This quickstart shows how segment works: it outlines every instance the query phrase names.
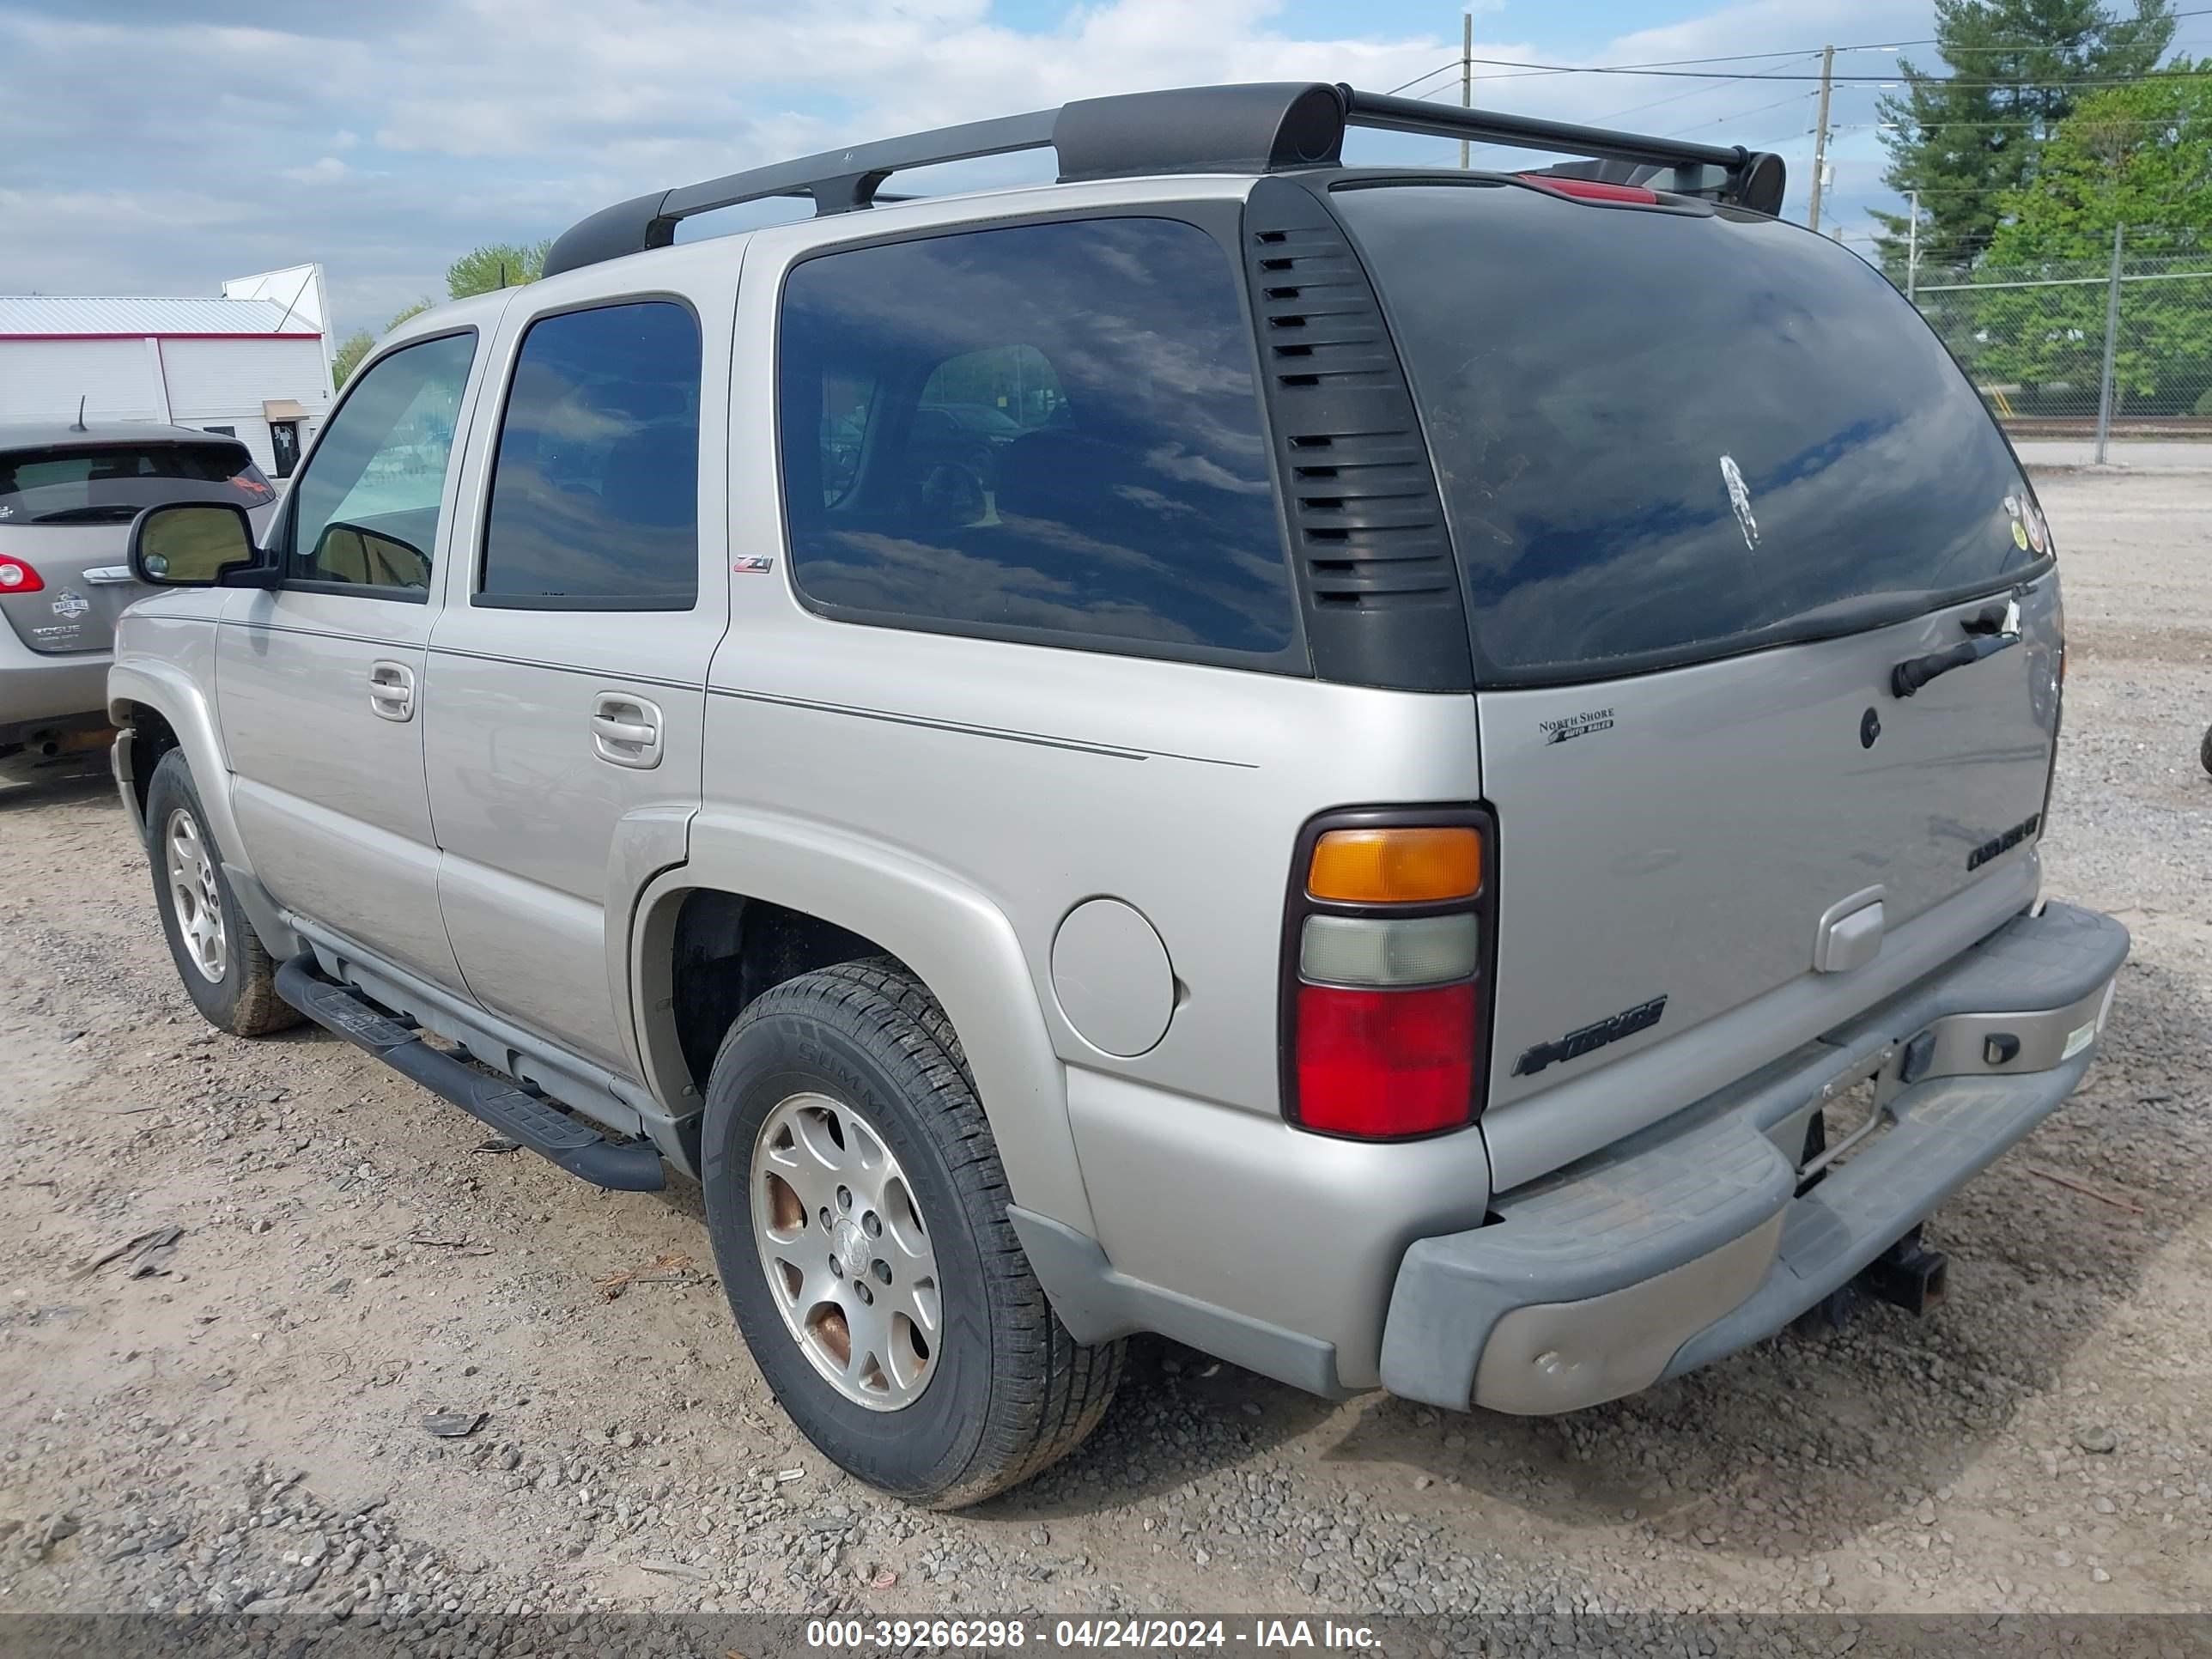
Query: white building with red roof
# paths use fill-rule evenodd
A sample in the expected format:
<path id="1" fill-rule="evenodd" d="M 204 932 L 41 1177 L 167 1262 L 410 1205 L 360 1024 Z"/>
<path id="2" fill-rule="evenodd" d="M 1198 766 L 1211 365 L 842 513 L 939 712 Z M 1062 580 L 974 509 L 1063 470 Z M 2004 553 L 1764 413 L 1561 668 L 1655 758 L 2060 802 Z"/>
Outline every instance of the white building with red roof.
<path id="1" fill-rule="evenodd" d="M 311 264 L 224 282 L 221 297 L 0 295 L 0 423 L 74 420 L 82 409 L 86 421 L 143 421 L 179 425 L 237 436 L 270 477 L 288 477 L 332 403 L 328 314 L 321 266 Z"/>

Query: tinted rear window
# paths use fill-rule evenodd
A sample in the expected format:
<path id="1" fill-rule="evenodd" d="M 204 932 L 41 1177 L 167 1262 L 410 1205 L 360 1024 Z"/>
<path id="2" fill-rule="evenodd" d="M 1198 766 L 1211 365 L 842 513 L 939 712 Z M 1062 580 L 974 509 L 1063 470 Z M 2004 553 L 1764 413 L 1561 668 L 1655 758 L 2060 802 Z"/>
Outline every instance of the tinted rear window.
<path id="1" fill-rule="evenodd" d="M 835 252 L 797 265 L 786 284 L 781 351 L 783 460 L 793 572 L 803 596 L 836 616 L 896 625 L 1205 660 L 1280 656 L 1295 639 L 1294 602 L 1255 380 L 1255 348 L 1228 254 L 1204 229 L 1176 220 L 1118 217 L 995 228 Z"/>
<path id="2" fill-rule="evenodd" d="M 689 609 L 696 597 L 701 336 L 690 310 L 672 301 L 648 301 L 555 314 L 532 323 L 522 341 L 495 455 L 478 605 L 585 609 Z"/>
<path id="3" fill-rule="evenodd" d="M 1413 380 L 1467 586 L 1476 647 L 1492 684 L 1592 678 L 1691 661 L 1787 637 L 1799 618 L 1844 601 L 2001 584 L 2005 572 L 2037 558 L 2013 534 L 2025 481 L 1974 390 L 1901 295 L 1857 256 L 1797 227 L 1753 216 L 1599 208 L 1514 185 L 1399 185 L 1338 190 L 1331 198 L 1369 264 Z"/>
<path id="4" fill-rule="evenodd" d="M 225 500 L 252 509 L 273 501 L 276 490 L 240 445 L 234 443 L 204 443 L 104 444 L 83 448 L 52 447 L 0 452 L 0 520 L 12 524 L 128 523 L 145 507 L 180 500 Z"/>

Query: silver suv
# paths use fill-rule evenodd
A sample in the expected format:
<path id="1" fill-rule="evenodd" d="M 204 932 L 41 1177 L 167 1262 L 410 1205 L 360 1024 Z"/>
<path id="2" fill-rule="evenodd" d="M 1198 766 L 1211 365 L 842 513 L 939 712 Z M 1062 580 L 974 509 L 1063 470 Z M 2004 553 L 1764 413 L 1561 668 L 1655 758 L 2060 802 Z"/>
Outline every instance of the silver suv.
<path id="1" fill-rule="evenodd" d="M 1155 1331 L 1323 1395 L 1380 1388 L 1441 1407 L 1556 1413 L 1617 1398 L 1720 1358 L 1863 1291 L 1923 1307 L 1945 1288 L 1923 1218 L 2060 1104 L 2091 1065 L 2128 939 L 2109 919 L 2038 898 L 2064 659 L 2057 570 L 2033 489 L 1969 383 L 1884 278 L 1846 250 L 1784 222 L 1773 158 L 1298 84 L 1111 97 L 823 156 L 622 204 L 562 237 L 543 281 L 412 319 L 358 370 L 260 546 L 234 510 L 198 504 L 144 514 L 132 556 L 169 593 L 127 615 L 110 687 L 121 793 L 146 830 L 162 926 L 201 1011 L 240 1036 L 308 1016 L 586 1180 L 623 1189 L 699 1181 L 722 1282 L 761 1372 L 808 1437 L 861 1479 L 941 1505 L 1001 1491 L 1078 1445 L 1107 1407 L 1129 1333 Z M 1591 158 L 1531 174 L 1340 166 L 1347 124 L 1541 145 Z M 877 204 L 897 168 L 1049 145 L 1056 184 Z M 805 222 L 674 246 L 684 216 L 793 192 L 821 210 Z"/>

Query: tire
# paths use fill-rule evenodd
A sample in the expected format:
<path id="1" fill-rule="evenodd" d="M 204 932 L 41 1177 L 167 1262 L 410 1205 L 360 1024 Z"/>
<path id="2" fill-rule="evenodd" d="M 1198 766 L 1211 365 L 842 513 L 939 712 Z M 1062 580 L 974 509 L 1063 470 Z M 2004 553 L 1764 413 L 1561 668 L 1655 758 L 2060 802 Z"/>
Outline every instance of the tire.
<path id="1" fill-rule="evenodd" d="M 1124 1344 L 1076 1345 L 1050 1307 L 1007 1220 L 1008 1182 L 951 1024 L 922 983 L 895 963 L 879 959 L 837 965 L 783 981 L 756 999 L 729 1030 L 710 1073 L 702 1127 L 702 1178 L 714 1255 L 741 1333 L 779 1403 L 823 1454 L 858 1479 L 910 1501 L 950 1510 L 974 1504 L 1021 1483 L 1077 1448 L 1101 1421 L 1122 1372 Z"/>
<path id="2" fill-rule="evenodd" d="M 188 995 L 204 1018 L 217 1029 L 244 1038 L 270 1034 L 297 1024 L 303 1017 L 278 997 L 274 986 L 275 965 L 246 918 L 225 874 L 187 763 L 180 751 L 173 750 L 161 758 L 149 782 L 146 806 L 149 855 L 157 909 L 173 963 Z M 197 863 L 188 848 L 198 848 Z"/>
<path id="3" fill-rule="evenodd" d="M 2200 748 L 2200 762 L 2208 774 L 2212 774 L 2212 727 L 2208 727 Z"/>

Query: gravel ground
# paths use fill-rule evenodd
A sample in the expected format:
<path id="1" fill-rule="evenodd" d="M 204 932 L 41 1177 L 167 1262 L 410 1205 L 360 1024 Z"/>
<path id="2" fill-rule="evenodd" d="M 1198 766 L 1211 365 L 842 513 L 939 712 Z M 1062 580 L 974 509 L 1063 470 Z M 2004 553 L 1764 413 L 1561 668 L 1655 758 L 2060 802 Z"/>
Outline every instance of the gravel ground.
<path id="1" fill-rule="evenodd" d="M 2100 1062 L 2074 1103 L 1930 1224 L 1953 1261 L 1951 1304 L 1924 1321 L 1872 1306 L 1840 1334 L 1784 1339 L 1637 1399 L 1557 1420 L 1444 1414 L 1376 1395 L 1333 1407 L 1164 1343 L 1144 1344 L 1105 1428 L 1082 1453 L 1025 1489 L 957 1516 L 911 1511 L 845 1480 L 801 1440 L 768 1399 L 709 1274 L 696 1193 L 601 1195 L 530 1158 L 484 1150 L 482 1128 L 336 1042 L 307 1031 L 252 1044 L 216 1037 L 191 1013 L 160 942 L 143 863 L 100 774 L 48 772 L 0 794 L 11 878 L 0 889 L 0 1115 L 15 1150 L 1 1168 L 0 1610 L 302 1610 L 441 1637 L 446 1651 L 490 1650 L 501 1613 L 663 1610 L 1403 1612 L 2186 1611 L 2212 1600 L 2212 1127 L 2207 1118 L 2212 932 L 2201 874 L 2212 786 L 2196 763 L 2212 690 L 2212 477 L 2077 475 L 2042 483 L 2064 555 L 2073 642 L 2066 737 L 2048 842 L 2051 893 L 2121 913 L 2136 939 Z M 481 1424 L 455 1438 L 424 1431 L 439 1412 Z"/>

